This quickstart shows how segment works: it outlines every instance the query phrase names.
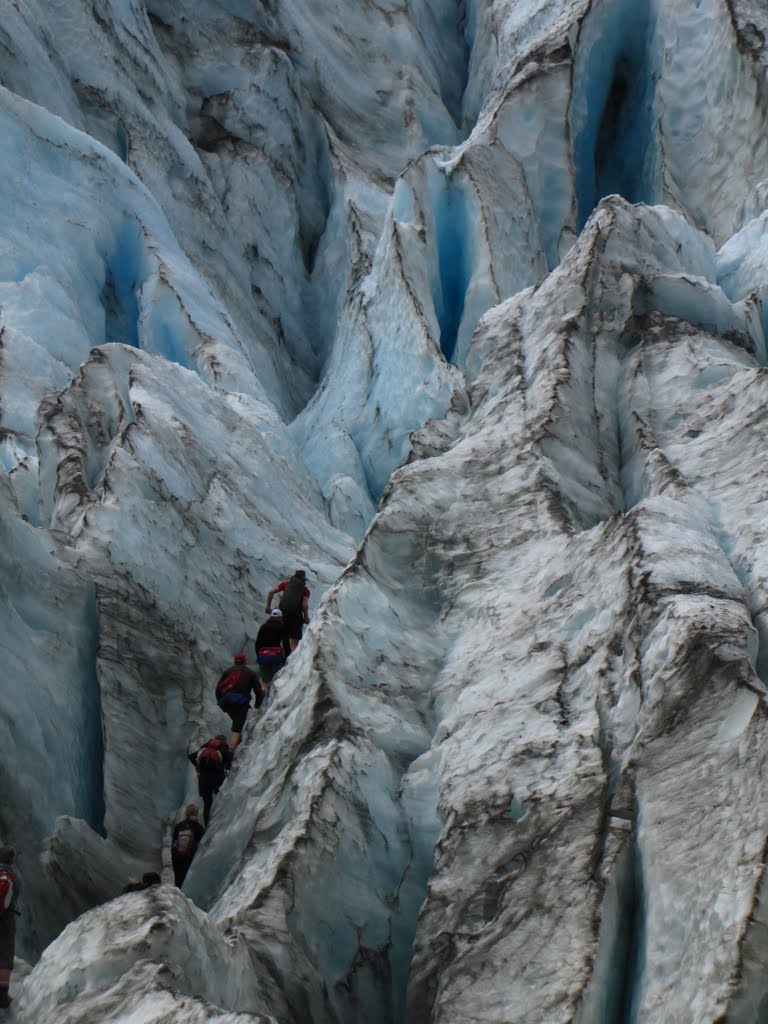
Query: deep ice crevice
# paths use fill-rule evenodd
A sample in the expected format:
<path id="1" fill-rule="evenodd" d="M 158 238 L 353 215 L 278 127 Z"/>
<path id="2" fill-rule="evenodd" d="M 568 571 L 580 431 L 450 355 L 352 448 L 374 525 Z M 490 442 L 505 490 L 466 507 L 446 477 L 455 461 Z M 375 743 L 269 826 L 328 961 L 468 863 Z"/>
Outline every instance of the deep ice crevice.
<path id="1" fill-rule="evenodd" d="M 139 319 L 140 313 L 138 292 L 143 275 L 140 269 L 143 263 L 141 247 L 141 231 L 139 225 L 126 221 L 118 237 L 114 252 L 105 269 L 105 278 L 102 296 L 105 313 L 104 341 L 128 344 L 135 348 L 140 347 Z"/>
<path id="2" fill-rule="evenodd" d="M 81 791 L 77 795 L 74 814 L 84 820 L 94 832 L 105 837 L 104 744 L 100 683 L 98 675 L 98 613 L 95 593 L 92 593 L 84 615 L 87 624 L 86 631 L 92 638 L 91 649 L 83 652 L 84 669 L 83 675 L 81 723 L 75 734 L 76 740 L 72 748 L 76 752 L 77 762 L 73 768 L 73 776 L 80 780 Z"/>
<path id="3" fill-rule="evenodd" d="M 593 4 L 580 29 L 574 73 L 570 119 L 573 138 L 574 183 L 580 231 L 601 198 L 617 192 L 630 202 L 648 202 L 653 200 L 650 172 L 654 145 L 652 112 L 654 89 L 653 45 L 654 19 L 651 0 L 628 0 L 610 4 L 599 1 Z"/>
<path id="4" fill-rule="evenodd" d="M 448 362 L 454 362 L 458 333 L 463 319 L 465 300 L 471 274 L 469 250 L 470 244 L 467 203 L 461 184 L 456 184 L 452 177 L 447 176 L 442 189 L 438 188 L 433 196 L 433 212 L 439 272 L 439 290 L 433 299 L 440 330 L 439 342 L 441 351 Z"/>
<path id="5" fill-rule="evenodd" d="M 641 864 L 633 818 L 622 808 L 617 814 L 608 806 L 605 827 L 607 831 L 601 862 L 597 865 L 593 881 L 602 888 L 603 892 L 599 913 L 599 932 L 595 957 L 589 981 L 574 1019 L 579 1024 L 633 1024 L 636 1018 L 634 1003 L 643 972 L 644 914 Z"/>

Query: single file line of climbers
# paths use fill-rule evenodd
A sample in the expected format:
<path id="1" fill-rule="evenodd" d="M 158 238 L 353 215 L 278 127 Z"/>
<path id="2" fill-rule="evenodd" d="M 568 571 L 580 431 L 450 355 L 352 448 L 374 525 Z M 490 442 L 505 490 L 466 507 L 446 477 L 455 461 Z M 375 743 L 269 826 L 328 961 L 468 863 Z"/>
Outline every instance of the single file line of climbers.
<path id="1" fill-rule="evenodd" d="M 259 629 L 254 643 L 257 669 L 250 668 L 243 649 L 234 654 L 232 664 L 221 674 L 215 688 L 216 703 L 231 719 L 231 735 L 228 742 L 224 733 L 213 737 L 188 756 L 197 773 L 199 794 L 203 802 L 204 827 L 197 822 L 198 807 L 192 803 L 185 808 L 185 818 L 173 828 L 171 854 L 176 885 L 181 887 L 210 820 L 213 798 L 220 790 L 226 779 L 241 740 L 252 698 L 257 710 L 268 696 L 274 679 L 300 641 L 304 625 L 309 623 L 309 604 L 310 594 L 304 570 L 298 569 L 290 579 L 281 581 L 268 592 L 265 607 L 268 617 Z M 279 594 L 278 608 L 272 609 L 272 601 Z"/>
<path id="2" fill-rule="evenodd" d="M 247 717 L 252 704 L 258 709 L 268 697 L 275 677 L 295 650 L 309 621 L 309 602 L 310 594 L 305 571 L 300 569 L 289 579 L 276 584 L 268 593 L 265 606 L 268 617 L 259 627 L 254 644 L 256 655 L 256 668 L 250 666 L 244 650 L 236 651 L 231 664 L 222 672 L 216 684 L 214 694 L 218 706 L 231 720 L 231 734 L 229 740 L 223 733 L 212 737 L 187 755 L 197 774 L 198 792 L 203 804 L 203 825 L 198 820 L 199 808 L 194 802 L 186 805 L 183 818 L 173 826 L 171 838 L 171 858 L 175 884 L 181 888 L 210 821 L 213 799 L 219 792 L 232 766 L 235 753 L 240 744 Z M 160 881 L 156 872 L 147 872 L 140 883 L 135 883 L 129 891 L 145 888 Z M 277 608 L 271 608 L 275 595 L 279 595 Z"/>

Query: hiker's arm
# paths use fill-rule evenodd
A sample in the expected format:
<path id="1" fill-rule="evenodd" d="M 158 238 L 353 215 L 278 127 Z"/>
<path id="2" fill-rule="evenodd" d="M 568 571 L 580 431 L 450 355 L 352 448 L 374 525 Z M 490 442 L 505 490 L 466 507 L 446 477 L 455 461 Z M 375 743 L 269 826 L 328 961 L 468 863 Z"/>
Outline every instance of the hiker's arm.
<path id="1" fill-rule="evenodd" d="M 279 584 L 270 590 L 267 596 L 265 608 L 266 612 L 271 612 L 271 603 L 274 596 L 279 590 Z"/>
<path id="2" fill-rule="evenodd" d="M 303 621 L 308 625 L 310 621 L 308 609 L 308 603 L 309 599 L 304 595 L 302 603 L 302 607 Z"/>

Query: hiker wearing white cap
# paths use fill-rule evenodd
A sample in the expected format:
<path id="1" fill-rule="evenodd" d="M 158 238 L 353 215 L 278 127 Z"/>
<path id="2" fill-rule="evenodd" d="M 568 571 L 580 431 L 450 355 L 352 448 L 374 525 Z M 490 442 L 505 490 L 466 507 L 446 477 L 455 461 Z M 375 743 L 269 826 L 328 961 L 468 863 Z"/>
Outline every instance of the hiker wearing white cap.
<path id="1" fill-rule="evenodd" d="M 255 643 L 257 658 L 263 693 L 266 693 L 275 675 L 284 664 L 290 652 L 289 635 L 283 619 L 283 612 L 279 609 L 274 609 L 258 631 Z"/>

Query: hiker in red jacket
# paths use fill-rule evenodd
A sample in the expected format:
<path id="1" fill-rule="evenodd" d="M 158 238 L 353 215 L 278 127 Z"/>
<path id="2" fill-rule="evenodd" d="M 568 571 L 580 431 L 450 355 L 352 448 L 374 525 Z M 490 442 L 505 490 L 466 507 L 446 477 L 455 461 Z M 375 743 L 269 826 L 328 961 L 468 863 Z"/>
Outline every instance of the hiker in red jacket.
<path id="1" fill-rule="evenodd" d="M 271 604 L 275 594 L 280 593 L 279 607 L 289 636 L 290 652 L 294 652 L 303 633 L 303 624 L 310 624 L 308 606 L 310 592 L 306 584 L 306 575 L 304 570 L 297 570 L 290 580 L 283 581 L 271 589 L 267 595 L 266 608 L 267 614 L 272 612 Z"/>
<path id="2" fill-rule="evenodd" d="M 218 705 L 230 717 L 232 724 L 232 733 L 228 749 L 234 752 L 240 741 L 242 732 L 251 702 L 251 693 L 253 693 L 256 707 L 260 707 L 264 696 L 257 673 L 246 665 L 246 655 L 241 652 L 234 655 L 233 664 L 223 672 L 216 686 L 215 693 Z"/>

